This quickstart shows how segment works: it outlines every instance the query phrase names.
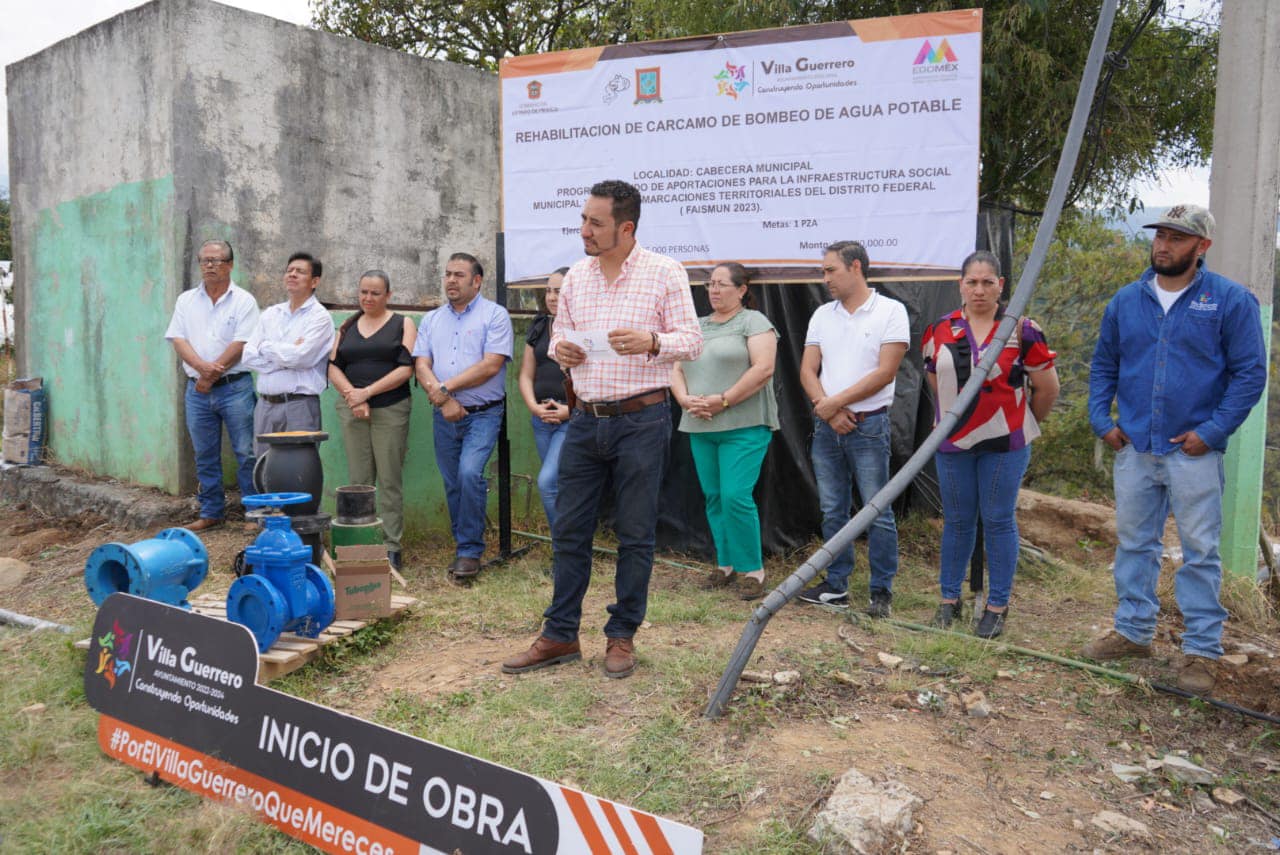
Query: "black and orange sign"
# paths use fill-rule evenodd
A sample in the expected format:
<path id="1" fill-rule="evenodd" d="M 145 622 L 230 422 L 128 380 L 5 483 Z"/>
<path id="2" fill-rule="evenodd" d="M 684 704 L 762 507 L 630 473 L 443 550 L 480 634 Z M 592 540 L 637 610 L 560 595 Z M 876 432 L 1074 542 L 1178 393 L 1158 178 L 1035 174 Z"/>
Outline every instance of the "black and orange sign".
<path id="1" fill-rule="evenodd" d="M 379 855 L 435 850 L 474 853 L 701 853 L 703 835 L 696 829 L 604 800 L 257 685 L 257 652 L 251 633 L 241 626 L 124 594 L 114 594 L 103 603 L 96 620 L 85 672 L 86 699 L 101 713 L 98 742 L 108 755 L 205 797 L 242 805 L 290 835 L 328 852 Z"/>

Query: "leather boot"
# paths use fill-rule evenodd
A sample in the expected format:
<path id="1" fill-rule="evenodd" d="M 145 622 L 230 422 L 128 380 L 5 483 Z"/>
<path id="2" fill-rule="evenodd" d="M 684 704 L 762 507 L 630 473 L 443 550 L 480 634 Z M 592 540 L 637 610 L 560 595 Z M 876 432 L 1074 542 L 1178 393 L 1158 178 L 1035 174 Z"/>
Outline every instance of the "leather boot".
<path id="1" fill-rule="evenodd" d="M 502 662 L 502 672 L 510 674 L 519 674 L 562 663 L 571 662 L 581 659 L 580 645 L 577 639 L 570 642 L 558 642 L 541 635 L 526 651 Z"/>
<path id="2" fill-rule="evenodd" d="M 616 638 L 608 637 L 604 668 L 606 677 L 620 679 L 630 676 L 636 667 L 633 638 Z"/>

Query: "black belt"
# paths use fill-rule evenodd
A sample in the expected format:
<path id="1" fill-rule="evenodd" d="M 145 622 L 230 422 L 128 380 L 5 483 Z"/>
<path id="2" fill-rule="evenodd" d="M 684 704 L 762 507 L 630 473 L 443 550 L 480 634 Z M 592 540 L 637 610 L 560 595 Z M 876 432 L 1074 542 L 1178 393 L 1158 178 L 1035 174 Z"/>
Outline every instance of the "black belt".
<path id="1" fill-rule="evenodd" d="M 883 406 L 875 410 L 860 412 L 854 412 L 853 416 L 856 423 L 861 423 L 867 418 L 886 413 L 888 410 L 888 406 Z"/>
<path id="2" fill-rule="evenodd" d="M 317 398 L 317 395 L 307 394 L 296 394 L 290 393 L 275 395 L 259 393 L 258 398 L 272 404 L 281 404 L 286 403 L 292 400 L 301 400 Z"/>
<path id="3" fill-rule="evenodd" d="M 217 380 L 210 384 L 210 388 L 215 388 L 235 381 L 243 377 L 248 376 L 248 372 L 240 372 L 232 374 L 225 375 Z M 192 379 L 192 382 L 197 382 L 196 380 Z"/>
<path id="4" fill-rule="evenodd" d="M 579 399 L 576 404 L 577 409 L 597 417 L 614 417 L 625 414 L 633 413 L 650 406 L 668 401 L 668 389 L 659 389 L 615 401 L 599 402 L 590 402 Z"/>
<path id="5" fill-rule="evenodd" d="M 503 403 L 503 399 L 496 399 L 491 401 L 476 405 L 468 406 L 464 406 L 464 410 L 469 414 L 473 414 L 479 412 L 484 411 Z"/>

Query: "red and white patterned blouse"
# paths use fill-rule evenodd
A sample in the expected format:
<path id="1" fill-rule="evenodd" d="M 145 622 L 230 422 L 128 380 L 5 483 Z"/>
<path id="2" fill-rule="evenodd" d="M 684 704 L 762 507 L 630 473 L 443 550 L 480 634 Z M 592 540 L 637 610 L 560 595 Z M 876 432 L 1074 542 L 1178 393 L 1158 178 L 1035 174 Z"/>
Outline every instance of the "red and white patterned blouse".
<path id="1" fill-rule="evenodd" d="M 1003 349 L 981 391 L 960 420 L 960 426 L 938 447 L 941 454 L 968 451 L 1015 451 L 1023 448 L 1041 434 L 1034 417 L 1029 411 L 1026 384 L 1027 373 L 1053 368 L 1056 353 L 1050 350 L 1040 327 L 1032 320 L 1024 318 Z M 938 377 L 934 425 L 952 405 L 994 336 L 999 317 L 982 343 L 976 342 L 962 308 L 938 320 L 926 330 L 922 344 L 925 368 Z"/>
<path id="2" fill-rule="evenodd" d="M 566 330 L 609 330 L 628 328 L 658 333 L 660 349 L 658 355 L 638 354 L 607 360 L 590 360 L 570 369 L 575 393 L 582 400 L 596 403 L 615 401 L 669 385 L 672 362 L 696 360 L 702 349 L 702 335 L 691 296 L 687 271 L 674 259 L 648 250 L 636 244 L 624 262 L 618 279 L 610 285 L 601 271 L 598 257 L 587 257 L 572 265 L 563 281 L 548 351 L 553 355 Z"/>

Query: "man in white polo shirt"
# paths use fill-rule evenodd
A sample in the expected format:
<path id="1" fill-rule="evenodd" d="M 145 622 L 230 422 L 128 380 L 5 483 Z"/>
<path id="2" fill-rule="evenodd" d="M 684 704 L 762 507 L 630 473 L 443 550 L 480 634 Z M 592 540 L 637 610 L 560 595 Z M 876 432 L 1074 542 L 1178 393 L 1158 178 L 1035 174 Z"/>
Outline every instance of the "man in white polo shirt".
<path id="1" fill-rule="evenodd" d="M 834 301 L 818 307 L 809 323 L 801 365 L 801 382 L 816 411 L 811 454 L 819 491 L 824 539 L 831 539 L 850 519 L 854 482 L 864 503 L 889 480 L 890 425 L 888 411 L 894 399 L 895 377 L 911 338 L 905 306 L 872 290 L 865 277 L 870 262 L 865 248 L 857 241 L 840 241 L 827 247 L 823 261 L 824 281 Z M 892 508 L 888 508 L 875 519 L 869 533 L 870 599 L 867 613 L 876 618 L 890 615 L 892 583 L 898 567 L 897 531 Z M 853 567 L 852 546 L 833 559 L 825 580 L 799 594 L 802 601 L 848 608 L 848 580 Z"/>

